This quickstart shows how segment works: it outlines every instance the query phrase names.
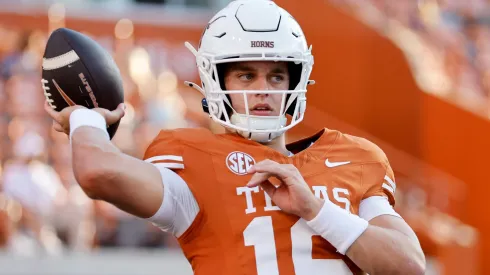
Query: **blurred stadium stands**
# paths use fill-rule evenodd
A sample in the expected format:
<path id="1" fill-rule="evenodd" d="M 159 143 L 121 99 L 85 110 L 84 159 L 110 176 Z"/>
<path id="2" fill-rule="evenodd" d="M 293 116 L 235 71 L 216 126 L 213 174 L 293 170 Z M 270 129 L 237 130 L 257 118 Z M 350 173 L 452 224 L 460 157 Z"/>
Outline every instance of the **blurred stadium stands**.
<path id="1" fill-rule="evenodd" d="M 490 35 L 489 1 L 481 0 L 462 1 L 458 0 L 404 0 L 396 1 L 374 0 L 359 1 L 349 0 L 333 0 L 332 2 L 352 12 L 365 23 L 386 36 L 403 49 L 412 68 L 419 85 L 427 92 L 450 97 L 459 104 L 469 110 L 488 113 L 490 86 Z"/>
<path id="2" fill-rule="evenodd" d="M 146 147 L 160 129 L 180 127 L 207 127 L 217 132 L 223 131 L 208 120 L 201 110 L 199 95 L 181 84 L 182 80 L 197 80 L 193 57 L 182 45 L 188 39 L 196 45 L 206 21 L 228 1 L 167 0 L 163 6 L 137 5 L 132 1 L 102 0 L 98 1 L 74 0 L 54 1 L 18 0 L 0 0 L 0 184 L 0 244 L 4 252 L 0 256 L 0 274 L 78 274 L 161 274 L 188 274 L 189 269 L 174 239 L 145 222 L 130 216 L 105 203 L 90 201 L 76 184 L 71 170 L 69 141 L 66 137 L 51 130 L 51 122 L 43 110 L 43 97 L 40 84 L 40 65 L 45 43 L 51 30 L 64 26 L 88 33 L 112 53 L 121 70 L 125 83 L 128 113 L 113 141 L 128 154 L 141 158 Z M 402 50 L 418 87 L 425 92 L 445 99 L 488 120 L 490 108 L 490 52 L 489 21 L 490 1 L 430 0 L 362 0 L 312 0 L 311 5 L 331 5 L 375 30 Z M 369 137 L 386 151 L 396 171 L 400 188 L 398 203 L 399 210 L 419 234 L 430 263 L 428 274 L 461 274 L 458 270 L 465 270 L 465 274 L 480 274 L 484 258 L 478 251 L 478 241 L 484 232 L 463 222 L 469 190 L 467 183 L 449 173 L 432 167 L 413 152 L 402 151 L 396 144 L 342 118 L 312 105 L 306 116 L 323 117 L 330 127 Z M 292 141 L 306 133 L 301 127 L 288 136 Z M 468 261 L 458 269 L 450 264 L 456 259 Z M 322 46 L 314 44 L 314 50 L 322 52 Z M 313 127 L 314 123 L 310 120 L 304 123 Z"/>

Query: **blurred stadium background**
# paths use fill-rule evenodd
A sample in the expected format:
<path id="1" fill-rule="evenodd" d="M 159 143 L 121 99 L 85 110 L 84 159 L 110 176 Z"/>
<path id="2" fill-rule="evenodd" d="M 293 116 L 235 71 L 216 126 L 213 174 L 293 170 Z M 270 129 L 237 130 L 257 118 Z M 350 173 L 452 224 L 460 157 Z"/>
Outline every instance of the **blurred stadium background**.
<path id="1" fill-rule="evenodd" d="M 295 140 L 325 126 L 369 138 L 384 149 L 391 161 L 399 185 L 397 209 L 416 231 L 421 241 L 429 263 L 427 274 L 490 274 L 490 221 L 488 196 L 490 192 L 489 162 L 490 148 L 490 0 L 318 0 L 298 1 L 276 0 L 279 4 L 289 10 L 301 24 L 313 49 L 316 61 L 313 76 L 317 83 L 308 92 L 309 103 L 305 122 L 288 134 L 288 139 Z M 49 32 L 60 27 L 67 27 L 89 34 L 112 53 L 121 70 L 125 84 L 125 96 L 130 109 L 113 141 L 126 153 L 141 158 L 146 147 L 161 128 L 206 127 L 218 132 L 223 130 L 210 122 L 201 110 L 199 94 L 183 85 L 183 80 L 198 80 L 193 58 L 182 45 L 185 40 L 197 44 L 203 28 L 214 12 L 226 5 L 226 0 L 0 0 L 0 274 L 191 274 L 189 266 L 180 251 L 175 240 L 143 221 L 127 215 L 107 204 L 89 200 L 77 185 L 71 172 L 70 149 L 67 138 L 50 130 L 51 121 L 43 112 L 43 97 L 40 80 L 41 59 Z"/>

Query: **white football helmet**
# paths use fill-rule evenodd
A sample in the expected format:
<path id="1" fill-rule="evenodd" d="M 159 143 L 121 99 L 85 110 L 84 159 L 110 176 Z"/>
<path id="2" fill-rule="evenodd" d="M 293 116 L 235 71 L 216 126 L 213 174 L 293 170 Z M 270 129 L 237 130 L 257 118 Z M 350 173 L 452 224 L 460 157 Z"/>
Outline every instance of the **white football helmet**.
<path id="1" fill-rule="evenodd" d="M 195 88 L 204 95 L 203 106 L 213 120 L 227 128 L 232 129 L 245 137 L 262 143 L 267 142 L 277 137 L 303 120 L 306 104 L 306 97 L 307 85 L 315 82 L 309 79 L 314 61 L 302 30 L 296 20 L 286 11 L 270 0 L 238 0 L 232 2 L 213 17 L 204 30 L 198 50 L 186 42 L 186 46 L 195 55 L 200 78 L 202 82 L 202 87 L 190 82 L 185 83 Z M 251 90 L 227 91 L 222 87 L 223 73 L 219 71 L 220 64 L 232 62 L 242 62 L 245 61 L 284 61 L 289 62 L 290 86 L 289 90 Z M 282 93 L 282 104 L 279 116 L 258 116 L 250 115 L 247 100 L 247 94 L 261 94 Z M 245 101 L 246 113 L 242 114 L 235 112 L 229 98 L 230 93 L 242 93 Z M 286 113 L 292 117 L 288 125 Z"/>

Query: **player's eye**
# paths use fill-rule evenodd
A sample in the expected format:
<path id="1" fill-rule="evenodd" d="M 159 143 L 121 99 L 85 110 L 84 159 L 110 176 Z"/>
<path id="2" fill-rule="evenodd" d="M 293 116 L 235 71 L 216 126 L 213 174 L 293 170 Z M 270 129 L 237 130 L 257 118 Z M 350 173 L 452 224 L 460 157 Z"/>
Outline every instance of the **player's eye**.
<path id="1" fill-rule="evenodd" d="M 253 75 L 250 73 L 242 73 L 244 74 L 239 74 L 239 76 L 238 76 L 240 80 L 245 81 L 251 81 L 253 79 Z"/>
<path id="2" fill-rule="evenodd" d="M 286 78 L 282 75 L 274 75 L 271 77 L 271 81 L 275 83 L 280 83 L 284 81 L 285 79 Z"/>

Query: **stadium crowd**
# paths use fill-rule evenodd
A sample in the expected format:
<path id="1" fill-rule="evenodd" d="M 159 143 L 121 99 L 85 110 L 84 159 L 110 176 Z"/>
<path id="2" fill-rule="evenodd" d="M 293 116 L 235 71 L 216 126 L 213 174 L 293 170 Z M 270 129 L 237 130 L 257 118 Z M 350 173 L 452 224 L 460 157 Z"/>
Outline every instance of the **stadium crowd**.
<path id="1" fill-rule="evenodd" d="M 488 98 L 490 91 L 490 0 L 472 0 L 468 1 L 450 0 L 402 0 L 396 1 L 382 0 L 348 1 L 330 0 L 337 4 L 352 11 L 370 23 L 375 27 L 395 40 L 401 40 L 403 45 L 397 44 L 403 49 L 411 53 L 412 63 L 421 70 L 426 82 L 430 82 L 429 90 L 440 90 L 442 94 L 457 93 L 460 99 L 477 99 Z M 427 80 L 430 75 L 433 79 Z"/>
<path id="2" fill-rule="evenodd" d="M 133 217 L 104 202 L 90 200 L 79 187 L 72 172 L 70 160 L 71 156 L 69 138 L 51 129 L 51 121 L 43 109 L 44 97 L 40 83 L 42 55 L 49 34 L 39 31 L 26 32 L 0 27 L 0 49 L 1 53 L 0 74 L 0 205 L 0 246 L 12 253 L 25 254 L 42 253 L 57 254 L 67 250 L 88 250 L 100 247 L 154 247 L 175 246 L 173 238 L 169 237 L 147 222 Z M 128 108 L 128 112 L 113 140 L 120 149 L 141 159 L 146 147 L 163 127 L 191 127 L 199 122 L 187 120 L 185 116 L 185 104 L 177 91 L 177 76 L 168 66 L 162 67 L 157 76 L 148 68 L 150 60 L 161 60 L 159 51 L 151 51 L 150 47 L 133 46 L 120 54 L 126 57 L 120 58 L 113 52 L 120 66 L 126 88 L 125 98 Z M 151 86 L 138 86 L 138 81 L 155 84 Z M 132 70 L 131 66 L 137 66 L 138 70 Z M 180 59 L 180 66 L 185 66 Z"/>

